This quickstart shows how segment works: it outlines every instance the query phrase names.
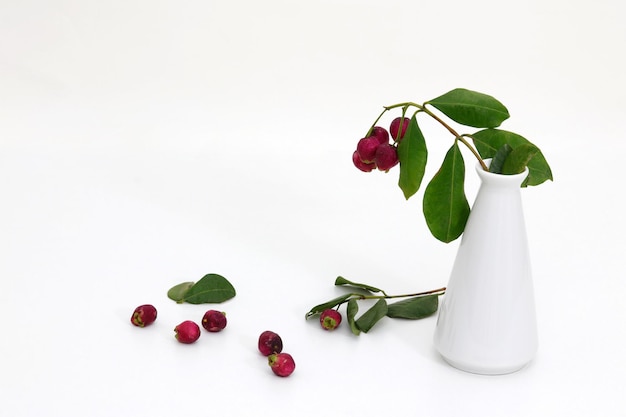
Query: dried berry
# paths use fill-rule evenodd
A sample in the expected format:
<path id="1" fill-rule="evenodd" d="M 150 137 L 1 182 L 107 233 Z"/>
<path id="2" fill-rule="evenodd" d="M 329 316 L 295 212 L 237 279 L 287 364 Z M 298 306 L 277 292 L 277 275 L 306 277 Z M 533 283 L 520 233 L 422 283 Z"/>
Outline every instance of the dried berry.
<path id="1" fill-rule="evenodd" d="M 181 343 L 188 344 L 194 343 L 200 336 L 200 329 L 198 325 L 192 321 L 188 320 L 183 322 L 176 326 L 174 330 L 176 339 Z"/>
<path id="2" fill-rule="evenodd" d="M 131 323 L 136 326 L 140 327 L 144 327 L 150 325 L 156 320 L 157 316 L 157 311 L 154 306 L 149 304 L 145 304 L 140 306 L 135 309 L 131 318 Z"/>
<path id="3" fill-rule="evenodd" d="M 320 323 L 322 327 L 326 330 L 333 330 L 339 326 L 342 320 L 342 316 L 337 310 L 333 309 L 327 309 L 321 313 L 320 318 Z"/>
<path id="4" fill-rule="evenodd" d="M 208 310 L 204 315 L 202 321 L 202 325 L 207 331 L 212 332 L 218 332 L 224 329 L 227 324 L 227 320 L 224 312 L 222 312 L 215 310 Z"/>
<path id="5" fill-rule="evenodd" d="M 283 345 L 282 340 L 279 335 L 274 332 L 270 331 L 264 331 L 260 336 L 258 342 L 258 349 L 264 356 L 268 356 L 274 354 L 282 352 Z"/>
<path id="6" fill-rule="evenodd" d="M 293 358 L 290 354 L 286 353 L 277 353 L 269 356 L 268 359 L 268 363 L 272 370 L 275 375 L 283 377 L 286 377 L 292 374 L 295 369 L 295 363 Z"/>

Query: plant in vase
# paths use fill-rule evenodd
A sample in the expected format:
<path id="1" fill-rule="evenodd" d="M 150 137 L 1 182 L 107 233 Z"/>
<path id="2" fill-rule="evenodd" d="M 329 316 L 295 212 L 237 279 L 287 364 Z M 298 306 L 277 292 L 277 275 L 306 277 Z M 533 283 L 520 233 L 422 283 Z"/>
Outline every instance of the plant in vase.
<path id="1" fill-rule="evenodd" d="M 489 374 L 507 373 L 519 369 L 531 360 L 536 349 L 536 331 L 532 282 L 519 188 L 538 185 L 552 178 L 551 169 L 539 148 L 521 135 L 497 128 L 510 116 L 507 108 L 492 96 L 459 87 L 425 103 L 405 102 L 386 106 L 358 144 L 351 158 L 355 166 L 366 173 L 376 170 L 387 172 L 399 165 L 399 187 L 407 200 L 415 195 L 422 185 L 428 158 L 426 141 L 418 123 L 418 116 L 424 115 L 433 119 L 452 135 L 452 143 L 439 168 L 424 189 L 422 209 L 427 226 L 434 237 L 448 244 L 463 235 L 447 288 L 404 295 L 389 295 L 375 287 L 365 284 L 356 284 L 339 277 L 335 285 L 348 285 L 359 289 L 359 293 L 350 293 L 314 307 L 307 313 L 307 318 L 319 314 L 325 309 L 347 305 L 347 320 L 355 334 L 368 330 L 382 317 L 421 318 L 439 311 L 435 342 L 437 349 L 447 361 L 458 368 L 473 372 Z M 476 160 L 476 170 L 482 182 L 472 210 L 465 195 L 465 163 L 461 146 L 466 147 Z M 377 299 L 376 304 L 356 319 L 358 300 Z M 378 125 L 384 114 L 398 109 L 401 114 L 391 122 L 388 130 Z M 458 124 L 481 129 L 472 133 L 459 133 L 443 116 Z M 385 301 L 392 298 L 405 298 L 390 305 Z M 437 298 L 445 292 L 440 309 Z"/>

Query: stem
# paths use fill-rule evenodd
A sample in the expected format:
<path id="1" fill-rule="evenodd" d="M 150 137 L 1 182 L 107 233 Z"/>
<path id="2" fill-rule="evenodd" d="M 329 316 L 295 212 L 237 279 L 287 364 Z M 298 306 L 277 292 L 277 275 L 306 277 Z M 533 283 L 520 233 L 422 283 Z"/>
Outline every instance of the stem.
<path id="1" fill-rule="evenodd" d="M 443 295 L 445 293 L 446 287 L 441 288 L 417 293 L 408 294 L 392 295 L 383 294 L 385 295 L 367 295 L 359 294 L 358 297 L 360 299 L 385 299 L 402 298 L 415 297 L 435 294 L 439 295 Z"/>
<path id="2" fill-rule="evenodd" d="M 424 106 L 421 105 L 413 102 L 402 102 L 404 103 L 399 103 L 388 106 L 384 106 L 385 110 L 385 111 L 400 107 L 407 107 L 407 108 L 412 106 L 417 108 L 421 110 L 425 110 Z"/>
<path id="3" fill-rule="evenodd" d="M 464 135 L 466 134 L 463 135 L 458 137 L 459 140 L 466 145 L 466 146 L 474 155 L 478 160 L 481 166 L 484 171 L 489 171 L 489 169 L 474 147 L 469 144 L 465 139 L 465 137 L 468 137 L 473 138 L 469 135 Z"/>
<path id="4" fill-rule="evenodd" d="M 388 108 L 384 108 L 384 109 L 376 119 L 364 137 L 369 137 L 371 134 L 373 130 L 373 129 L 380 119 L 388 110 Z"/>
<path id="5" fill-rule="evenodd" d="M 489 169 L 475 148 L 467 141 L 463 135 L 460 135 L 451 127 L 435 114 L 428 109 L 424 105 L 423 111 L 437 121 L 442 125 L 453 135 L 469 149 L 479 162 L 484 171 L 488 171 Z"/>
<path id="6" fill-rule="evenodd" d="M 351 293 L 351 297 L 337 304 L 337 309 L 343 304 L 350 301 L 352 299 L 358 299 L 362 300 L 367 299 L 386 299 L 401 298 L 416 297 L 430 295 L 442 295 L 445 293 L 446 287 L 443 287 L 438 289 L 421 292 L 408 294 L 392 295 L 388 295 L 383 292 L 384 295 L 367 295 L 355 293 Z"/>
<path id="7" fill-rule="evenodd" d="M 412 106 L 418 108 L 417 112 L 421 111 L 427 114 L 442 125 L 444 127 L 458 140 L 464 144 L 472 153 L 476 158 L 480 164 L 483 170 L 488 171 L 489 169 L 477 151 L 464 137 L 472 137 L 468 135 L 461 135 L 457 132 L 443 120 L 425 106 L 412 102 L 396 103 L 389 106 L 385 106 L 383 111 L 376 120 L 374 123 L 375 125 L 386 111 L 396 108 L 401 107 L 403 108 L 403 117 L 407 108 Z M 369 135 L 372 129 L 370 129 Z"/>

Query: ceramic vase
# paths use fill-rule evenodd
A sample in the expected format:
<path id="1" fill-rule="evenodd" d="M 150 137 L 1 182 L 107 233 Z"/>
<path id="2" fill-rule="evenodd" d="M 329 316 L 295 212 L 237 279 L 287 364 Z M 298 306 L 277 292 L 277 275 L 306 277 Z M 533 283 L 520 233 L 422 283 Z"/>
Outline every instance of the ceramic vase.
<path id="1" fill-rule="evenodd" d="M 537 350 L 537 330 L 531 267 L 521 197 L 520 187 L 529 172 L 513 175 L 505 175 L 486 172 L 478 163 L 476 169 L 481 183 L 460 243 L 447 288 L 440 307 L 434 339 L 435 346 L 446 362 L 459 369 L 473 373 L 494 375 L 512 373 L 522 368 L 532 360 Z"/>

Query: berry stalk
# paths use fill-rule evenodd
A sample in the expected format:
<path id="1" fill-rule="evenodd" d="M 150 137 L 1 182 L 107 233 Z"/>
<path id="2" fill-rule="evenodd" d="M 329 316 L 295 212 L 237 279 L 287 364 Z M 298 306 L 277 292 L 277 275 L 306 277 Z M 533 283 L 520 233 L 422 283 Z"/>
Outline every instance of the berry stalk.
<path id="1" fill-rule="evenodd" d="M 373 299 L 388 299 L 403 298 L 418 297 L 430 295 L 442 295 L 445 293 L 446 287 L 442 287 L 437 289 L 415 293 L 406 294 L 390 295 L 386 294 L 382 295 L 369 295 L 357 293 L 350 293 L 348 298 L 339 302 L 340 303 L 336 304 L 337 308 L 343 304 L 348 302 L 352 299 L 358 300 Z"/>
<path id="2" fill-rule="evenodd" d="M 415 297 L 435 294 L 439 295 L 443 295 L 445 293 L 446 287 L 442 287 L 437 289 L 415 293 L 394 295 L 386 295 L 388 294 L 380 295 L 374 295 L 356 294 L 358 299 L 385 299 L 402 298 Z"/>
<path id="3" fill-rule="evenodd" d="M 370 135 L 376 124 L 385 113 L 390 110 L 401 107 L 404 115 L 406 111 L 409 107 L 414 107 L 418 109 L 414 114 L 421 112 L 423 112 L 431 117 L 439 123 L 455 137 L 455 140 L 457 140 L 464 144 L 476 158 L 480 164 L 484 171 L 488 171 L 489 169 L 475 148 L 466 140 L 464 135 L 461 135 L 457 132 L 448 124 L 424 105 L 413 102 L 404 102 L 386 106 L 384 106 L 384 109 L 374 122 L 368 133 L 366 136 Z"/>

